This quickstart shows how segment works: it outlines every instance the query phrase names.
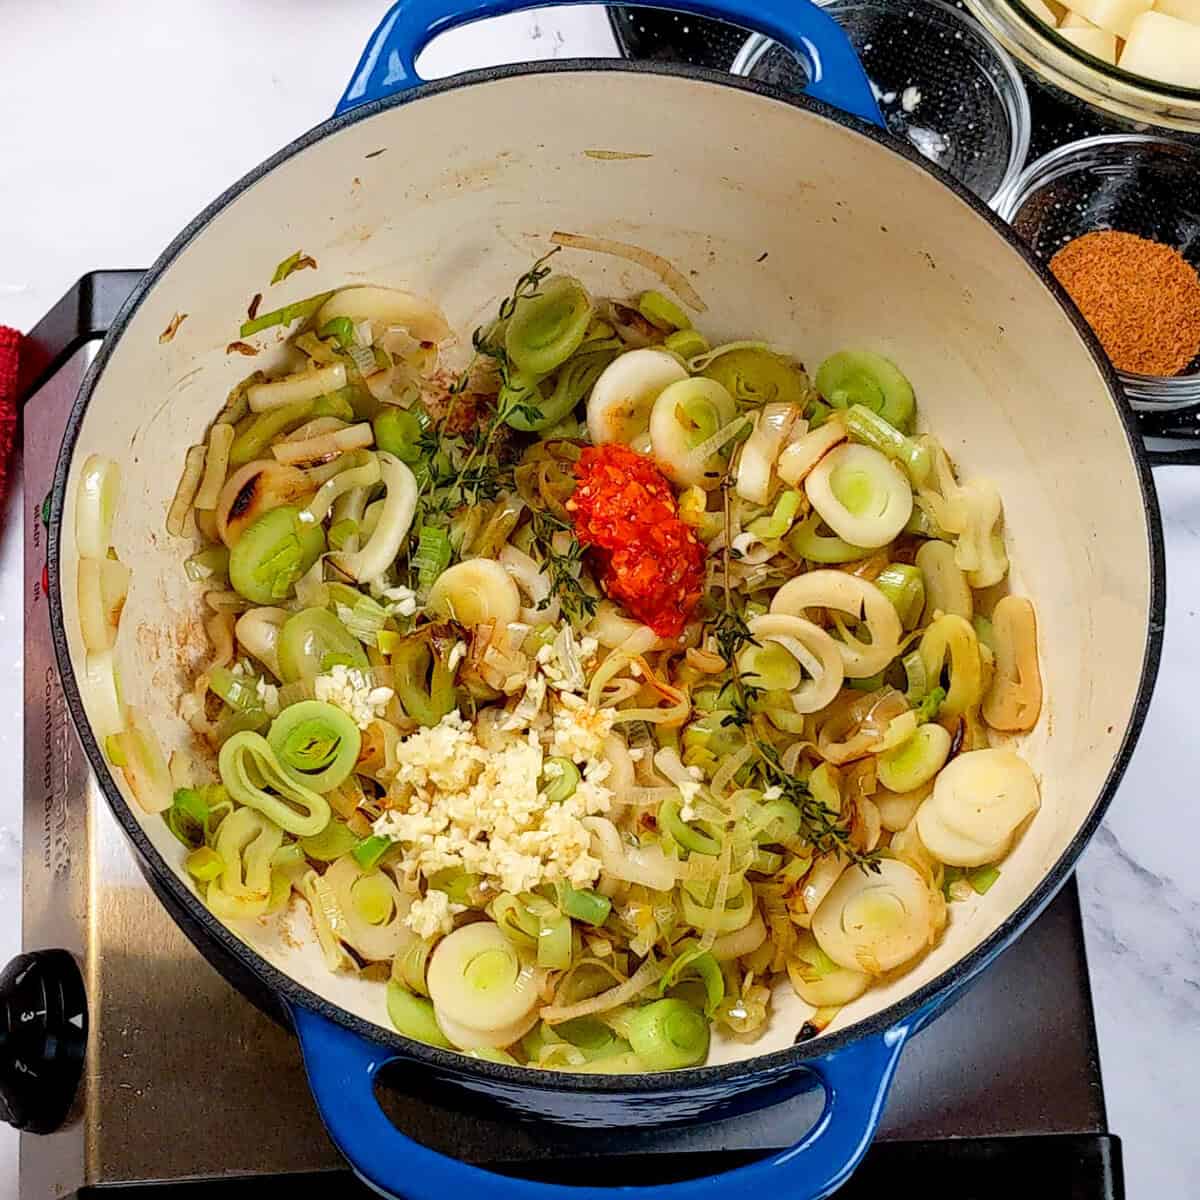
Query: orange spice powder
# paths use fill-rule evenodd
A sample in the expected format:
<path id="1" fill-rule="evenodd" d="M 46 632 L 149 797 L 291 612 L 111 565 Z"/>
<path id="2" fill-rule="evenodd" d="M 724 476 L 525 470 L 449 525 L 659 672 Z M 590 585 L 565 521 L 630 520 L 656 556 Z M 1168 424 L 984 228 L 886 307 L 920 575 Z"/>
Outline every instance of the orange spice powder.
<path id="1" fill-rule="evenodd" d="M 1163 377 L 1177 375 L 1200 353 L 1200 275 L 1173 247 L 1121 231 L 1096 231 L 1073 240 L 1054 255 L 1049 266 L 1099 338 L 1113 365 L 1121 371 Z"/>

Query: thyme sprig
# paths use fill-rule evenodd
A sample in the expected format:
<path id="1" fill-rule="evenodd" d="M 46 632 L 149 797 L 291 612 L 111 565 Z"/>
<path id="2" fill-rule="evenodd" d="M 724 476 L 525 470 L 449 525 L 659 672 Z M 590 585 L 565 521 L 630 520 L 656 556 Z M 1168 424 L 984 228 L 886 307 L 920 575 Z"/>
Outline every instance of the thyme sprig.
<path id="1" fill-rule="evenodd" d="M 828 808 L 797 778 L 784 768 L 778 749 L 768 738 L 761 736 L 757 727 L 763 720 L 756 716 L 756 705 L 764 693 L 763 688 L 748 681 L 739 664 L 739 656 L 746 647 L 758 645 L 743 614 L 736 606 L 730 575 L 732 529 L 730 495 L 732 488 L 734 455 L 721 483 L 724 524 L 722 559 L 722 608 L 715 621 L 713 634 L 717 649 L 729 672 L 729 678 L 719 693 L 721 700 L 730 706 L 721 724 L 742 729 L 753 756 L 749 764 L 752 776 L 762 789 L 778 788 L 783 797 L 795 805 L 800 815 L 800 836 L 820 854 L 837 852 L 852 863 L 878 872 L 878 852 L 862 852 L 850 843 L 850 829 L 839 813 Z"/>
<path id="2" fill-rule="evenodd" d="M 470 475 L 479 457 L 487 464 L 492 452 L 492 445 L 499 428 L 515 415 L 520 415 L 532 425 L 542 417 L 541 409 L 528 399 L 529 392 L 513 385 L 512 370 L 504 344 L 504 329 L 520 302 L 538 296 L 542 282 L 552 273 L 548 261 L 562 248 L 556 246 L 536 261 L 516 282 L 511 293 L 499 304 L 497 316 L 487 327 L 479 326 L 472 335 L 473 354 L 470 362 L 451 387 L 450 402 L 440 428 L 445 429 L 459 396 L 465 392 L 471 374 L 482 357 L 496 362 L 501 381 L 500 399 L 481 437 L 476 442 L 458 474 L 457 484 L 467 503 L 475 504 L 488 497 L 482 495 L 481 483 L 489 473 Z"/>
<path id="3" fill-rule="evenodd" d="M 568 521 L 546 510 L 533 510 L 531 528 L 535 548 L 541 560 L 541 571 L 548 576 L 552 595 L 558 598 L 563 611 L 573 623 L 581 623 L 595 614 L 599 600 L 583 586 L 580 576 L 584 551 Z M 556 550 L 554 546 L 555 534 L 567 533 L 566 550 Z M 539 603 L 539 608 L 549 607 L 548 598 Z"/>
<path id="4" fill-rule="evenodd" d="M 761 696 L 763 689 L 746 681 L 737 660 L 743 648 L 760 645 L 752 636 L 744 616 L 735 605 L 730 575 L 732 529 L 730 497 L 732 486 L 732 471 L 728 468 L 721 483 L 724 530 L 722 553 L 722 608 L 714 625 L 714 636 L 719 653 L 730 673 L 730 680 L 721 688 L 720 697 L 730 703 L 730 713 L 722 720 L 723 724 L 747 728 L 752 723 L 754 702 Z"/>
<path id="5" fill-rule="evenodd" d="M 829 808 L 795 777 L 784 768 L 777 748 L 769 742 L 755 739 L 752 744 L 756 756 L 755 771 L 763 787 L 777 787 L 785 798 L 798 808 L 801 819 L 801 834 L 819 854 L 838 853 L 851 863 L 877 873 L 880 869 L 878 851 L 864 852 L 850 844 L 850 829 L 838 813 Z"/>

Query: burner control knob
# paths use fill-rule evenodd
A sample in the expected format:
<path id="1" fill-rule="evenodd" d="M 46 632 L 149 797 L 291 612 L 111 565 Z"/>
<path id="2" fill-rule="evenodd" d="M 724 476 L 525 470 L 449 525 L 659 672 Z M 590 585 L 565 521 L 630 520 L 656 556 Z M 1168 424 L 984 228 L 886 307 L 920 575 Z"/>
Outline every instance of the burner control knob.
<path id="1" fill-rule="evenodd" d="M 88 1024 L 84 982 L 73 957 L 65 950 L 51 949 L 18 956 L 0 974 L 0 1118 L 22 1131 L 44 1134 L 57 1130 L 65 1120 L 76 1096 L 84 1061 Z"/>

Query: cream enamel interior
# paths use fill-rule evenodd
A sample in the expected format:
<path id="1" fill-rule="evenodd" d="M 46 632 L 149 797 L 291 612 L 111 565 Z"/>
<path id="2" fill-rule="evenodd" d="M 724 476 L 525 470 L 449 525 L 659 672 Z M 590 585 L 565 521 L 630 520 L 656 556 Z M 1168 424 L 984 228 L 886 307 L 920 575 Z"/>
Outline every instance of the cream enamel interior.
<path id="1" fill-rule="evenodd" d="M 1015 588 L 1036 602 L 1047 701 L 1039 725 L 1021 747 L 1041 779 L 1043 804 L 987 898 L 953 906 L 949 931 L 933 953 L 844 1011 L 838 1025 L 854 1023 L 936 977 L 1000 926 L 1048 873 L 1097 801 L 1133 713 L 1150 617 L 1150 536 L 1135 464 L 1100 371 L 1069 319 L 1029 267 L 979 215 L 925 170 L 813 112 L 732 87 L 659 74 L 578 70 L 477 81 L 361 120 L 285 159 L 231 202 L 186 246 L 144 298 L 97 382 L 76 446 L 67 493 L 70 514 L 79 464 L 94 451 L 123 463 L 123 491 L 113 542 L 134 575 L 117 648 L 126 700 L 147 710 L 165 745 L 180 744 L 185 728 L 172 712 L 191 668 L 207 651 L 195 619 L 199 598 L 180 566 L 193 544 L 168 537 L 163 524 L 188 445 L 199 440 L 233 383 L 270 359 L 225 354 L 252 295 L 262 290 L 264 311 L 319 290 L 361 280 L 405 287 L 437 299 L 465 336 L 558 229 L 615 237 L 651 248 L 681 266 L 710 306 L 699 325 L 711 337 L 764 336 L 813 365 L 838 347 L 869 347 L 893 356 L 916 385 L 924 425 L 937 431 L 964 474 L 992 477 L 1003 494 Z M 382 989 L 327 973 L 300 916 L 290 933 L 257 925 L 238 932 L 265 957 L 314 991 L 387 1028 Z M 627 294 L 655 281 L 625 262 L 567 251 L 558 260 L 598 294 Z M 714 1062 L 789 1046 L 808 1010 L 784 987 L 768 1032 L 757 1043 L 716 1046 Z M 78 680 L 83 657 L 74 612 L 75 577 L 72 521 L 63 525 L 61 572 L 68 638 Z M 181 875 L 182 850 L 157 816 L 141 821 L 163 858 Z M 268 289 L 274 264 L 299 247 L 321 264 Z M 159 336 L 177 312 L 188 314 L 173 341 L 160 345 Z M 598 160 L 589 149 L 625 151 L 647 157 Z"/>

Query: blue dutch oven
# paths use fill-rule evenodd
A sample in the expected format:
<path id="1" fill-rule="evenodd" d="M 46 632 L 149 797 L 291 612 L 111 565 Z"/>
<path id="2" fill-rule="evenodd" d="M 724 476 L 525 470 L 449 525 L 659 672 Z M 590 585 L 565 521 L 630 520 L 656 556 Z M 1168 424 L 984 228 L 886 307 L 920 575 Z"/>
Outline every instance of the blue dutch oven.
<path id="1" fill-rule="evenodd" d="M 413 1084 L 452 1090 L 465 1106 L 499 1106 L 518 1117 L 603 1129 L 716 1119 L 820 1086 L 826 1098 L 819 1120 L 790 1149 L 733 1172 L 667 1186 L 618 1189 L 640 1200 L 685 1200 L 766 1192 L 811 1200 L 831 1194 L 858 1164 L 874 1134 L 903 1048 L 1021 933 L 1062 885 L 1115 790 L 1143 719 L 1159 655 L 1164 600 L 1160 528 L 1144 450 L 1100 348 L 1053 281 L 996 218 L 943 174 L 885 135 L 867 79 L 837 24 L 805 0 L 676 0 L 675 9 L 752 28 L 789 46 L 806 62 L 812 83 L 800 98 L 697 68 L 600 60 L 506 67 L 424 85 L 415 60 L 432 36 L 466 22 L 534 6 L 521 0 L 405 0 L 390 11 L 371 40 L 334 115 L 217 198 L 169 247 L 128 302 L 93 366 L 73 414 L 57 472 L 49 559 L 56 648 L 71 709 L 92 765 L 157 894 L 203 953 L 240 988 L 295 1029 L 327 1130 L 361 1177 L 384 1194 L 431 1200 L 475 1192 L 513 1200 L 600 1200 L 610 1189 L 543 1185 L 485 1173 L 412 1142 L 383 1115 L 372 1088 L 380 1068 L 399 1060 Z M 784 996 L 760 1043 L 724 1047 L 706 1067 L 642 1078 L 539 1072 L 470 1059 L 404 1039 L 388 1027 L 380 986 L 328 974 L 315 947 L 259 927 L 231 930 L 211 916 L 186 882 L 180 845 L 128 799 L 99 748 L 77 626 L 72 522 L 62 519 L 87 454 L 109 454 L 123 462 L 125 499 L 113 537 L 134 578 L 117 651 L 126 698 L 149 712 L 167 745 L 183 736 L 171 702 L 183 686 L 175 656 L 198 609 L 180 566 L 191 547 L 160 536 L 182 460 L 245 367 L 224 352 L 246 303 L 278 260 L 300 246 L 320 264 L 271 290 L 274 304 L 357 279 L 408 287 L 439 300 L 458 330 L 470 329 L 559 228 L 645 245 L 685 271 L 710 308 L 699 324 L 714 337 L 758 335 L 816 360 L 840 345 L 872 345 L 896 357 L 916 384 L 924 415 L 968 473 L 993 477 L 1003 494 L 1016 582 L 1037 604 L 1047 701 L 1040 725 L 1021 746 L 1041 776 L 1044 805 L 987 897 L 958 915 L 929 957 L 850 1006 L 825 1036 L 794 1045 L 801 1021 Z M 639 267 L 600 255 L 563 256 L 595 293 L 624 294 L 651 281 Z M 157 337 L 176 313 L 188 313 L 171 342 Z"/>

